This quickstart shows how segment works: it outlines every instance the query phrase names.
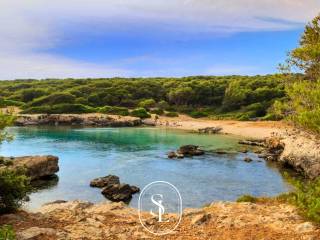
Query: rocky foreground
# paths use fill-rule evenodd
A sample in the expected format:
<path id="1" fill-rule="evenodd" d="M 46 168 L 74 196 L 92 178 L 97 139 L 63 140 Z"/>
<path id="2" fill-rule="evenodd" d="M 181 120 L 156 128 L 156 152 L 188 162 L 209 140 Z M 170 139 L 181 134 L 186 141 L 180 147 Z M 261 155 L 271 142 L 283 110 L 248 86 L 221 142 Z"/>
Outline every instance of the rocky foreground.
<path id="1" fill-rule="evenodd" d="M 40 209 L 38 213 L 29 213 L 22 211 L 18 213 L 6 215 L 0 217 L 0 224 L 12 224 L 17 232 L 17 239 L 25 240 L 36 239 L 42 240 L 57 239 L 66 240 L 71 239 L 78 240 L 123 239 L 213 239 L 258 240 L 262 239 L 269 240 L 293 239 L 306 240 L 315 240 L 320 239 L 320 229 L 311 223 L 304 220 L 293 206 L 273 202 L 265 203 L 230 203 L 226 202 L 218 203 L 214 203 L 209 206 L 202 209 L 185 209 L 180 225 L 172 234 L 161 236 L 155 236 L 145 230 L 140 223 L 137 210 L 129 207 L 122 203 L 108 203 L 94 204 L 86 202 L 74 201 L 70 202 L 58 201 L 58 202 L 45 205 Z M 155 219 L 151 218 L 147 221 L 149 225 L 154 224 Z M 178 216 L 172 215 L 171 217 L 175 218 Z"/>

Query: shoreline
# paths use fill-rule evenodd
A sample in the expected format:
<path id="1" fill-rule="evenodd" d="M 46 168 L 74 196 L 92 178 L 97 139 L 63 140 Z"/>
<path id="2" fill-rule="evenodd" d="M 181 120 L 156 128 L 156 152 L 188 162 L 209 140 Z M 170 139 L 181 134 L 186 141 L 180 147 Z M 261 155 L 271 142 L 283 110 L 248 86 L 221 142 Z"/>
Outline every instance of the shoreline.
<path id="1" fill-rule="evenodd" d="M 249 121 L 227 120 L 214 120 L 206 118 L 196 119 L 190 117 L 185 115 L 181 115 L 178 117 L 164 117 L 160 116 L 156 121 L 155 116 L 152 116 L 152 120 L 155 124 L 156 127 L 161 127 L 165 128 L 178 129 L 198 132 L 199 129 L 210 127 L 221 127 L 222 129 L 219 134 L 223 134 L 232 135 L 244 138 L 262 140 L 266 138 L 270 137 L 274 135 L 281 135 L 285 134 L 289 130 L 293 130 L 293 127 L 284 122 L 280 121 L 255 121 L 257 122 Z"/>

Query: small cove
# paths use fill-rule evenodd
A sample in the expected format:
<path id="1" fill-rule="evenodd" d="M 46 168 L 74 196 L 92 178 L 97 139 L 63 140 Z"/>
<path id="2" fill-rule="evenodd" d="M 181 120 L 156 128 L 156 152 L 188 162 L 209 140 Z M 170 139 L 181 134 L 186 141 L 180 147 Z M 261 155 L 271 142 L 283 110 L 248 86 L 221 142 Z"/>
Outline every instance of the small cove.
<path id="1" fill-rule="evenodd" d="M 273 196 L 289 190 L 290 186 L 282 177 L 278 168 L 271 164 L 260 160 L 255 153 L 240 153 L 236 151 L 243 147 L 238 145 L 238 138 L 224 135 L 201 135 L 184 131 L 155 128 L 82 128 L 60 127 L 11 127 L 8 131 L 16 137 L 12 142 L 0 144 L 0 155 L 7 156 L 46 155 L 55 155 L 59 157 L 60 170 L 58 173 L 59 181 L 54 182 L 49 186 L 31 194 L 30 197 L 31 201 L 24 206 L 32 210 L 47 202 L 58 200 L 84 200 L 94 202 L 99 202 L 107 200 L 100 193 L 100 189 L 90 188 L 89 183 L 92 179 L 110 174 L 118 175 L 121 181 L 141 188 L 153 181 L 167 181 L 175 185 L 180 191 L 183 201 L 183 207 L 200 207 L 213 201 L 233 201 L 243 194 L 251 194 L 257 196 Z M 236 153 L 227 155 L 209 154 L 197 157 L 181 159 L 168 159 L 166 153 L 186 144 L 196 144 L 206 150 L 227 149 Z M 136 208 L 139 194 L 135 194 L 129 205 Z M 242 160 L 248 155 L 254 161 L 248 164 Z"/>

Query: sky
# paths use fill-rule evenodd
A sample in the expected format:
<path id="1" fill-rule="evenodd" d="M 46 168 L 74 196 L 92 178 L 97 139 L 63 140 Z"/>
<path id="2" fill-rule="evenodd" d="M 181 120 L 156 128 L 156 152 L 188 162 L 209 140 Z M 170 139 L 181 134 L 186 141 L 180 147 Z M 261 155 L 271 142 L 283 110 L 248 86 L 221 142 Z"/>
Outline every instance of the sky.
<path id="1" fill-rule="evenodd" d="M 26 1 L 16 0 L 0 0 L 0 80 L 35 78 L 39 79 L 50 78 L 139 77 L 160 77 L 202 75 L 251 75 L 276 73 L 278 64 L 284 61 L 288 52 L 297 45 L 306 23 L 320 13 L 320 0 L 314 0 L 117 0 L 30 0 Z"/>

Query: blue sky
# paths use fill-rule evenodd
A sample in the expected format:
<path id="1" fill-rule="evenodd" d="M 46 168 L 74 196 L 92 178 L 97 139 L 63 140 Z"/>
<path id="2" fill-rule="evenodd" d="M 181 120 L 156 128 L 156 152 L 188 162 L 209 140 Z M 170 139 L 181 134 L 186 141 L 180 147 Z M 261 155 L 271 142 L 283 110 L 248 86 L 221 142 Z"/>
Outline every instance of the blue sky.
<path id="1" fill-rule="evenodd" d="M 126 77 L 210 75 L 228 75 L 237 74 L 248 75 L 277 73 L 277 65 L 285 60 L 287 52 L 297 45 L 305 24 L 320 12 L 320 0 L 260 0 L 259 2 L 251 0 L 157 0 L 153 1 L 139 0 L 73 0 L 65 1 L 31 0 L 23 2 L 16 0 L 2 0 L 0 4 L 0 79 L 31 78 L 104 77 L 122 76 Z"/>

